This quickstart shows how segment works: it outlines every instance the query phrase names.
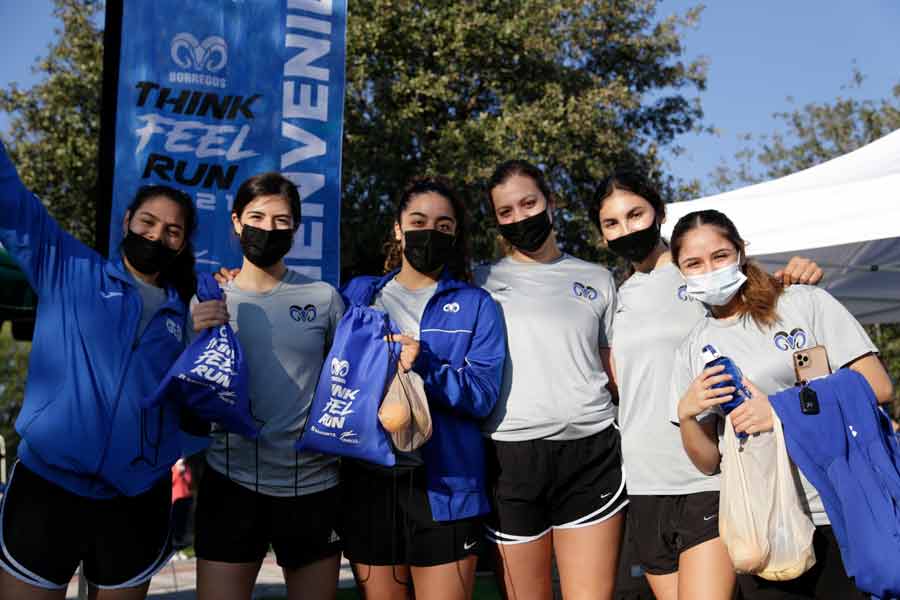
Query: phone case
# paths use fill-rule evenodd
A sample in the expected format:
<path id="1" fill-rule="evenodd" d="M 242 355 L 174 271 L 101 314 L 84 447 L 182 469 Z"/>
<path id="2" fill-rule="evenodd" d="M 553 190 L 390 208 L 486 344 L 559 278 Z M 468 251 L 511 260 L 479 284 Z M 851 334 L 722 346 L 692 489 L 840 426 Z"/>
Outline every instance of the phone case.
<path id="1" fill-rule="evenodd" d="M 795 351 L 793 355 L 794 369 L 797 382 L 807 382 L 831 374 L 831 370 L 829 364 L 826 350 L 824 346 L 818 345 L 813 347 Z"/>

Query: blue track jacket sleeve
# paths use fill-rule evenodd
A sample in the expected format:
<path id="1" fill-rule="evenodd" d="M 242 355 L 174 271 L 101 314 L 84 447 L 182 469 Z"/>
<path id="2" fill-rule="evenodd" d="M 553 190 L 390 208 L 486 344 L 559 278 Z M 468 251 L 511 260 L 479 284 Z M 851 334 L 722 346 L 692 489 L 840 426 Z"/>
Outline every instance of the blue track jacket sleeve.
<path id="1" fill-rule="evenodd" d="M 486 418 L 494 408 L 499 395 L 506 352 L 505 330 L 498 307 L 490 296 L 485 293 L 480 302 L 469 347 L 464 358 L 464 366 L 456 368 L 440 359 L 424 344 L 412 369 L 423 378 L 429 401 L 449 409 L 480 419 Z"/>
<path id="2" fill-rule="evenodd" d="M 60 228 L 37 197 L 26 188 L 19 178 L 15 168 L 8 156 L 5 148 L 0 141 L 0 242 L 19 265 L 39 298 L 60 291 L 64 282 L 63 275 L 70 262 L 98 260 L 99 256 L 91 249 Z"/>

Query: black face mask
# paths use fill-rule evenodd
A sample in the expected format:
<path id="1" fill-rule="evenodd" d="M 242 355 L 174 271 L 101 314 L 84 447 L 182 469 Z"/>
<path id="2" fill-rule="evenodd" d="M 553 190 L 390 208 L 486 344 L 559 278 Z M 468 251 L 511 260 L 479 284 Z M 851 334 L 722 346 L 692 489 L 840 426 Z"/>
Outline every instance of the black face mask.
<path id="1" fill-rule="evenodd" d="M 404 232 L 405 247 L 403 253 L 410 265 L 418 272 L 428 274 L 436 271 L 447 264 L 454 252 L 455 236 L 432 229 L 421 229 L 419 230 L 411 230 Z"/>
<path id="2" fill-rule="evenodd" d="M 267 268 L 275 264 L 285 256 L 292 246 L 294 234 L 294 229 L 284 229 L 266 230 L 247 225 L 243 225 L 240 241 L 243 254 L 251 263 L 260 268 Z"/>
<path id="3" fill-rule="evenodd" d="M 159 240 L 150 240 L 134 232 L 129 229 L 122 242 L 122 250 L 129 264 L 140 273 L 147 275 L 159 273 L 171 264 L 177 256 L 180 251 L 171 249 Z"/>
<path id="4" fill-rule="evenodd" d="M 608 248 L 615 254 L 624 258 L 631 262 L 640 263 L 648 257 L 658 244 L 660 239 L 660 229 L 659 224 L 655 223 L 647 228 L 633 232 L 615 239 L 607 241 Z"/>
<path id="5" fill-rule="evenodd" d="M 545 210 L 540 213 L 514 223 L 499 225 L 499 231 L 506 240 L 518 249 L 527 252 L 535 252 L 542 246 L 552 231 L 552 226 L 548 212 Z"/>

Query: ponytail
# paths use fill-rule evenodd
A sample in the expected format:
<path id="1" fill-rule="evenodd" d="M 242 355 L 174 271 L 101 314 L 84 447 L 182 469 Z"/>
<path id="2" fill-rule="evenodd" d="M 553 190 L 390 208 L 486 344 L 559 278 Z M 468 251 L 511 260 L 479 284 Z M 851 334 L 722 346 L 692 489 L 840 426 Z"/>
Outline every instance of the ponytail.
<path id="1" fill-rule="evenodd" d="M 754 262 L 747 261 L 742 270 L 748 279 L 741 288 L 739 304 L 736 313 L 742 316 L 749 315 L 761 327 L 770 326 L 779 320 L 776 310 L 777 301 L 783 290 L 781 282 L 772 277 Z"/>

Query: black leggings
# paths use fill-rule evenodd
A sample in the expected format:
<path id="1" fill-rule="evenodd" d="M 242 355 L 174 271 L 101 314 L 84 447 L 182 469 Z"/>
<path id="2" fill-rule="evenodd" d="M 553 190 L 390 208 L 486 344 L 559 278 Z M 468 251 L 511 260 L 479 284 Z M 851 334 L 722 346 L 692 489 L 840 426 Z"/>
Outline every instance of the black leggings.
<path id="1" fill-rule="evenodd" d="M 858 590 L 846 572 L 840 555 L 840 551 L 831 526 L 816 526 L 813 542 L 816 559 L 816 563 L 812 568 L 797 579 L 778 582 L 765 580 L 754 576 L 746 575 L 738 575 L 738 584 L 741 597 L 745 600 L 865 600 L 870 597 Z"/>

